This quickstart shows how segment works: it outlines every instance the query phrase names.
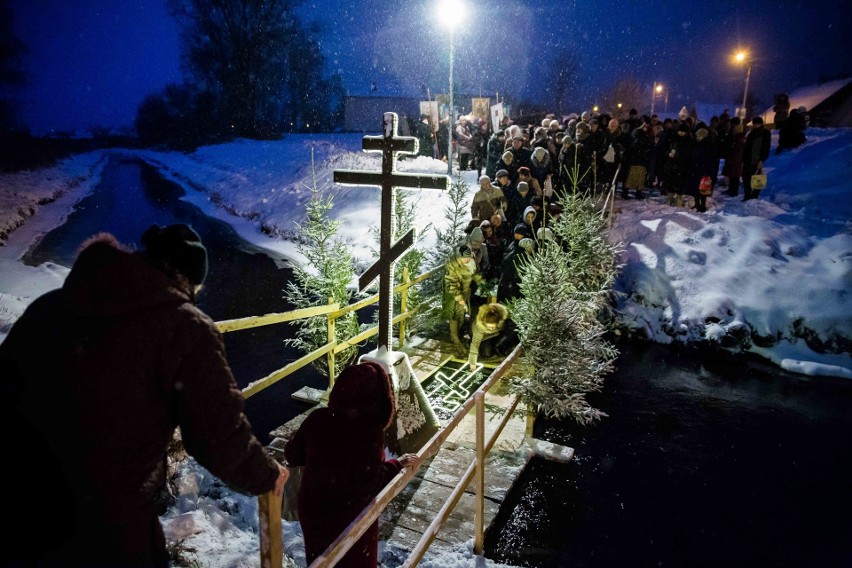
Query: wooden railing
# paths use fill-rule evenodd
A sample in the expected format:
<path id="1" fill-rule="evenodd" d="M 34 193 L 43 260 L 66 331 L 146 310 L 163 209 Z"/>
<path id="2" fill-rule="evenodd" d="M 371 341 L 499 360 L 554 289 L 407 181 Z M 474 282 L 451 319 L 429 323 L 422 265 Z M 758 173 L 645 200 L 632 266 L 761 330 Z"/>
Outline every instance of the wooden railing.
<path id="1" fill-rule="evenodd" d="M 430 526 L 425 532 L 403 566 L 412 567 L 417 565 L 458 502 L 475 474 L 476 478 L 476 490 L 474 552 L 481 555 L 484 539 L 484 467 L 486 458 L 518 404 L 518 397 L 514 397 L 513 402 L 486 443 L 484 437 L 484 396 L 505 374 L 520 355 L 522 349 L 519 344 L 512 352 L 469 399 L 455 412 L 449 422 L 426 443 L 417 454 L 421 463 L 435 455 L 440 447 L 448 438 L 472 408 L 476 407 L 476 452 L 474 462 L 470 465 Z M 416 473 L 415 468 L 402 470 L 361 512 L 308 568 L 325 568 L 335 566 L 381 514 L 390 503 L 405 487 Z"/>
<path id="2" fill-rule="evenodd" d="M 269 325 L 284 323 L 325 315 L 328 320 L 327 343 L 265 376 L 252 382 L 242 390 L 243 397 L 248 398 L 322 357 L 327 357 L 329 373 L 329 391 L 334 384 L 335 357 L 337 353 L 354 346 L 378 334 L 378 326 L 374 326 L 342 342 L 338 342 L 335 331 L 336 320 L 347 314 L 364 308 L 378 302 L 380 296 L 377 294 L 343 307 L 333 301 L 326 305 L 299 309 L 281 313 L 274 313 L 216 322 L 217 329 L 222 333 L 226 333 Z M 281 498 L 269 492 L 259 496 L 259 510 L 261 566 L 265 568 L 280 568 L 283 563 L 283 548 L 281 540 Z M 408 308 L 408 296 L 410 288 L 434 275 L 437 271 L 428 271 L 411 280 L 405 268 L 402 283 L 394 287 L 393 292 L 401 294 L 401 313 L 393 318 L 393 325 L 399 325 L 399 348 L 404 345 L 406 321 L 417 312 Z"/>
<path id="3" fill-rule="evenodd" d="M 484 436 L 484 394 L 499 381 L 521 354 L 520 344 L 488 378 L 478 390 L 457 410 L 449 421 L 418 453 L 420 463 L 433 457 L 471 409 L 476 408 L 476 449 L 475 458 L 405 563 L 406 568 L 416 566 L 455 507 L 472 479 L 476 476 L 476 491 L 474 551 L 481 555 L 484 539 L 484 467 L 486 458 L 518 404 L 516 396 L 487 442 Z M 345 341 L 338 341 L 335 334 L 335 323 L 338 318 L 376 303 L 379 299 L 377 294 L 344 307 L 336 303 L 285 312 L 216 322 L 217 329 L 224 333 L 325 315 L 328 319 L 328 342 L 313 351 L 275 371 L 251 383 L 242 390 L 244 397 L 248 398 L 323 356 L 328 357 L 329 389 L 333 386 L 335 355 L 378 334 L 378 326 L 374 326 Z M 309 568 L 333 567 L 364 533 L 415 475 L 416 469 L 403 469 L 350 524 Z M 281 499 L 270 492 L 259 497 L 260 553 L 262 568 L 280 568 L 283 564 L 283 547 L 281 539 Z M 399 342 L 401 348 L 404 342 L 406 321 L 415 314 L 415 310 L 408 310 L 408 289 L 436 273 L 431 271 L 410 279 L 406 270 L 403 275 L 403 282 L 394 288 L 394 293 L 401 293 L 401 312 L 392 322 L 399 325 Z"/>
<path id="4" fill-rule="evenodd" d="M 296 360 L 251 383 L 242 389 L 243 397 L 248 398 L 324 356 L 328 358 L 329 378 L 329 389 L 334 385 L 335 355 L 378 334 L 378 326 L 373 326 L 342 342 L 337 341 L 335 331 L 336 320 L 344 315 L 364 308 L 378 302 L 380 296 L 376 294 L 367 298 L 341 308 L 339 304 L 331 302 L 326 305 L 306 308 L 280 313 L 274 313 L 216 322 L 217 329 L 223 333 L 294 321 L 325 315 L 328 319 L 328 338 L 327 343 Z M 402 313 L 393 318 L 393 325 L 399 324 L 399 347 L 404 346 L 405 322 L 414 315 L 416 310 L 407 310 L 409 289 L 433 275 L 437 272 L 430 271 L 410 279 L 406 268 L 403 273 L 403 282 L 393 288 L 393 292 L 401 294 Z"/>

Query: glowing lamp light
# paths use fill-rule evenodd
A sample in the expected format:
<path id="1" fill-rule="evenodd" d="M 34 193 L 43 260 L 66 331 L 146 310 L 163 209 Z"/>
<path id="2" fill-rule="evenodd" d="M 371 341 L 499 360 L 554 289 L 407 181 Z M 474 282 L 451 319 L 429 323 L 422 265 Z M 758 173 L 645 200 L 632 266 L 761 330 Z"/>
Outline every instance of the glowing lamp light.
<path id="1" fill-rule="evenodd" d="M 452 30 L 465 19 L 465 8 L 463 3 L 458 0 L 441 0 L 438 5 L 437 12 L 439 18 L 443 25 Z"/>
<path id="2" fill-rule="evenodd" d="M 598 112 L 599 108 L 596 104 L 594 107 L 593 105 L 593 112 Z"/>
<path id="3" fill-rule="evenodd" d="M 621 109 L 622 107 L 622 103 L 618 103 L 617 106 L 617 108 Z"/>
<path id="4" fill-rule="evenodd" d="M 663 89 L 663 86 L 660 84 L 658 84 L 655 88 L 655 89 L 657 93 L 661 93 Z"/>
<path id="5" fill-rule="evenodd" d="M 741 51 L 737 53 L 736 53 L 735 57 L 736 61 L 740 62 L 744 62 L 746 58 L 746 53 Z"/>

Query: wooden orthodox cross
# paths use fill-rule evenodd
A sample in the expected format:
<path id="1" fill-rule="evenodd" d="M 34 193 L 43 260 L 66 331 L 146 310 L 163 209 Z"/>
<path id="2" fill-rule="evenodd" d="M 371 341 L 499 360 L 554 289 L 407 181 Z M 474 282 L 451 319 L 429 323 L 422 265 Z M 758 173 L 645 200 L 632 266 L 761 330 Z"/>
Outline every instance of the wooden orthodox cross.
<path id="1" fill-rule="evenodd" d="M 449 178 L 445 175 L 413 174 L 397 173 L 395 167 L 398 154 L 417 155 L 419 144 L 418 138 L 407 136 L 398 136 L 398 116 L 394 113 L 388 112 L 383 114 L 383 136 L 365 136 L 362 145 L 364 152 L 382 152 L 382 172 L 372 172 L 340 170 L 334 172 L 334 182 L 349 185 L 367 185 L 380 186 L 382 190 L 379 258 L 359 279 L 359 290 L 363 290 L 378 276 L 380 280 L 379 291 L 379 319 L 378 348 L 384 347 L 390 352 L 391 345 L 393 310 L 392 297 L 394 264 L 414 242 L 415 230 L 411 229 L 395 243 L 391 245 L 394 229 L 395 188 L 449 189 Z"/>

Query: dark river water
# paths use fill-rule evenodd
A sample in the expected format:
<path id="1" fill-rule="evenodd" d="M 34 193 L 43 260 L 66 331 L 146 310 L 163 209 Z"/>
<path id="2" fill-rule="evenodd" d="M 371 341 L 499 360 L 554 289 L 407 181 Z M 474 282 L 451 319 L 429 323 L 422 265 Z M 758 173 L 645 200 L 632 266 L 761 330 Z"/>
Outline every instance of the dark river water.
<path id="1" fill-rule="evenodd" d="M 512 489 L 486 541 L 487 556 L 507 563 L 534 567 L 667 566 L 690 567 L 852 567 L 852 382 L 842 379 L 791 375 L 757 364 L 735 363 L 659 345 L 623 346 L 616 373 L 606 378 L 604 391 L 590 400 L 610 415 L 595 426 L 584 428 L 570 422 L 538 419 L 535 428 L 537 437 L 576 448 L 575 462 L 561 465 L 535 457 Z"/>
<path id="2" fill-rule="evenodd" d="M 46 235 L 28 255 L 28 262 L 37 264 L 49 260 L 70 268 L 81 243 L 94 234 L 104 231 L 114 234 L 120 242 L 139 246 L 139 236 L 152 224 L 187 223 L 198 232 L 208 250 L 210 269 L 198 302 L 201 309 L 216 321 L 294 309 L 283 298 L 282 290 L 292 275 L 286 261 L 272 252 L 259 248 L 244 240 L 227 224 L 204 215 L 197 207 L 180 200 L 184 190 L 174 184 L 162 179 L 153 168 L 139 162 L 114 159 L 105 169 L 102 181 L 89 196 L 82 200 L 64 224 Z M 288 323 L 224 334 L 228 360 L 239 385 L 243 387 L 300 357 L 303 353 L 284 345 L 283 340 L 293 336 L 293 330 Z M 246 411 L 255 433 L 264 444 L 270 443 L 269 432 L 310 407 L 291 398 L 291 393 L 305 385 L 320 388 L 327 387 L 327 380 L 307 367 L 246 400 Z"/>
<path id="3" fill-rule="evenodd" d="M 486 539 L 486 556 L 508 563 L 534 567 L 650 566 L 707 567 L 751 566 L 852 567 L 852 381 L 784 374 L 774 367 L 738 364 L 658 345 L 626 345 L 603 392 L 589 398 L 610 417 L 587 429 L 569 422 L 539 419 L 536 424 L 537 437 L 576 448 L 576 460 L 566 465 L 534 458 L 517 481 Z M 112 231 L 122 242 L 133 243 L 150 224 L 189 223 L 199 232 L 210 253 L 210 273 L 198 303 L 216 321 L 291 309 L 282 298 L 282 290 L 291 275 L 285 261 L 244 241 L 226 224 L 203 215 L 197 208 L 180 200 L 182 190 L 137 161 L 114 161 L 105 171 L 103 181 L 62 226 L 48 234 L 30 254 L 30 262 L 54 261 L 70 267 L 80 243 L 98 231 Z M 225 334 L 228 359 L 241 387 L 301 356 L 282 343 L 293 331 L 285 324 Z M 304 385 L 325 389 L 326 380 L 308 368 L 246 400 L 246 411 L 259 438 L 267 444 L 269 431 L 308 408 L 291 399 L 291 393 Z"/>

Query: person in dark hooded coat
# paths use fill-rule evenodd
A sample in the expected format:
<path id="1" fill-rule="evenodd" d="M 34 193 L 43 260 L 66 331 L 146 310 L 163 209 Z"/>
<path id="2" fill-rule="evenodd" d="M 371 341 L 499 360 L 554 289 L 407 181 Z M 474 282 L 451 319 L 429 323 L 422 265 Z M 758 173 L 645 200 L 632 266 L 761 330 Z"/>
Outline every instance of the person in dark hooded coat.
<path id="1" fill-rule="evenodd" d="M 156 497 L 166 484 L 166 452 L 179 426 L 184 447 L 200 464 L 236 490 L 255 495 L 273 490 L 280 496 L 289 473 L 272 459 L 254 436 L 243 410 L 244 400 L 227 363 L 223 341 L 212 320 L 195 306 L 195 297 L 207 273 L 207 253 L 196 231 L 182 224 L 161 228 L 153 225 L 142 236 L 143 252 L 137 253 L 118 243 L 112 235 L 99 234 L 85 243 L 62 287 L 37 298 L 17 321 L 0 347 L 4 409 L 2 416 L 3 447 L 16 462 L 2 469 L 3 502 L 16 517 L 3 537 L 14 539 L 3 547 L 4 560 L 14 566 L 167 567 L 169 560 Z"/>
<path id="2" fill-rule="evenodd" d="M 414 454 L 406 454 L 397 459 L 385 460 L 385 432 L 391 424 L 395 411 L 395 403 L 391 381 L 385 369 L 376 362 L 366 362 L 346 367 L 335 382 L 329 397 L 328 406 L 316 409 L 309 414 L 285 447 L 285 456 L 289 465 L 305 467 L 297 497 L 298 518 L 304 535 L 307 564 L 312 563 L 339 535 L 403 467 L 416 467 L 419 458 Z M 350 568 L 375 568 L 378 563 L 378 521 L 376 521 L 353 546 L 336 566 Z"/>

